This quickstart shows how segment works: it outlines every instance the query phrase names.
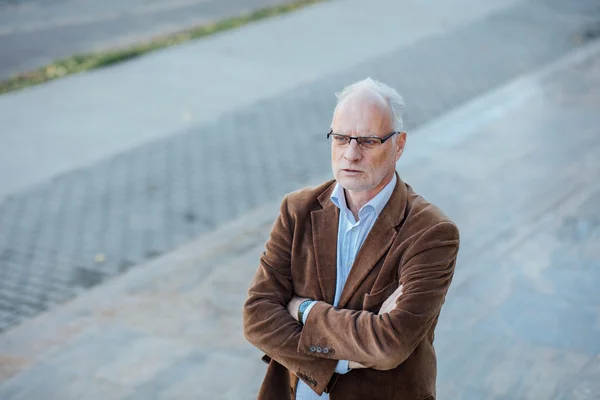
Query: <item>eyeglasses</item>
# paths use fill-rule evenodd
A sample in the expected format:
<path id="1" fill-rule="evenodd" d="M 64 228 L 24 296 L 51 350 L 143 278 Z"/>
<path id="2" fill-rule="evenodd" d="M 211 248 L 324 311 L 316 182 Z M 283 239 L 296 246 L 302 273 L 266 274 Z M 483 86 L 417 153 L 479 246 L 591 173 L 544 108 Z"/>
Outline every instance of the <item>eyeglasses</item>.
<path id="1" fill-rule="evenodd" d="M 333 133 L 331 130 L 327 135 L 327 139 L 329 139 L 334 146 L 339 147 L 343 147 L 349 145 L 352 140 L 355 139 L 358 145 L 364 148 L 374 148 L 382 144 L 394 135 L 400 132 L 392 132 L 387 135 L 383 137 L 373 136 L 362 136 L 356 137 L 345 135 Z"/>

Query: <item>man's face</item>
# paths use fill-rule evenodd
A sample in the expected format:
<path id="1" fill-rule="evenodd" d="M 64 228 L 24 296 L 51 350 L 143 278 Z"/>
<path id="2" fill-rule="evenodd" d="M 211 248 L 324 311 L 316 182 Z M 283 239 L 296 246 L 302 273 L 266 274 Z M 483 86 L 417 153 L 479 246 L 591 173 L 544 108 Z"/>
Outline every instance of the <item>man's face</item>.
<path id="1" fill-rule="evenodd" d="M 370 148 L 359 146 L 356 140 L 351 140 L 350 144 L 338 145 L 332 140 L 332 168 L 334 176 L 338 183 L 347 190 L 355 192 L 368 191 L 379 191 L 391 178 L 395 171 L 396 162 L 402 153 L 405 141 L 405 133 L 400 133 L 382 143 Z M 374 136 L 383 137 L 394 131 L 393 123 L 389 107 L 385 101 L 375 94 L 360 92 L 351 95 L 340 103 L 335 111 L 332 126 L 333 133 L 351 136 Z"/>

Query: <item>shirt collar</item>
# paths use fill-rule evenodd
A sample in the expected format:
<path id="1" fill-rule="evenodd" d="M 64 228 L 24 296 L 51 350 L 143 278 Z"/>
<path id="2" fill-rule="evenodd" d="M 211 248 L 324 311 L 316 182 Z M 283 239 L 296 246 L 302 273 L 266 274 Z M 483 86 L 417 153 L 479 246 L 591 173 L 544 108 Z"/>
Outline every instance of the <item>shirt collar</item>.
<path id="1" fill-rule="evenodd" d="M 381 212 L 389 200 L 394 190 L 397 180 L 396 174 L 394 173 L 392 180 L 374 197 L 359 210 L 359 219 L 363 213 L 363 210 L 373 209 L 378 217 Z M 337 182 L 330 197 L 331 201 L 345 214 L 351 213 L 347 205 L 343 187 Z"/>

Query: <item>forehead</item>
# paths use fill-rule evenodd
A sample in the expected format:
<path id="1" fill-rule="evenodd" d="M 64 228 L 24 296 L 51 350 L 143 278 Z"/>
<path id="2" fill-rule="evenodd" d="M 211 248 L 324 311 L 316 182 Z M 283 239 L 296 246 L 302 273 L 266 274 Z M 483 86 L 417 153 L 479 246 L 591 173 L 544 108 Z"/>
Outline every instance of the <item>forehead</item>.
<path id="1" fill-rule="evenodd" d="M 383 134 L 392 130 L 392 123 L 391 112 L 386 101 L 377 94 L 367 93 L 355 93 L 342 100 L 335 109 L 332 124 L 332 128 L 336 133 L 357 134 Z"/>

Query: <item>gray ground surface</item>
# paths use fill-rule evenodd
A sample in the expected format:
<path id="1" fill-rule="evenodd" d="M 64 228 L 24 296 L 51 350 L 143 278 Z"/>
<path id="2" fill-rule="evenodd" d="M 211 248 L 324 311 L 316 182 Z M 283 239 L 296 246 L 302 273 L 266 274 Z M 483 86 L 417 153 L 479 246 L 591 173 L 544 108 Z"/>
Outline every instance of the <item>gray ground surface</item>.
<path id="1" fill-rule="evenodd" d="M 188 27 L 204 24 L 272 5 L 290 3 L 290 0 L 132 0 L 123 1 L 113 0 L 99 2 L 94 0 L 26 1 L 10 1 L 2 0 L 0 4 L 0 80 L 4 80 L 16 73 L 33 70 L 48 64 L 55 60 L 78 54 L 130 44 L 156 35 L 175 32 Z"/>
<path id="2" fill-rule="evenodd" d="M 407 100 L 407 125 L 410 130 L 478 95 L 507 81 L 559 58 L 582 43 L 595 26 L 592 22 L 600 11 L 600 5 L 591 1 L 561 2 L 554 0 L 523 1 L 511 8 L 456 30 L 444 32 L 337 74 L 322 78 L 224 115 L 215 122 L 194 126 L 188 131 L 153 142 L 82 169 L 67 173 L 29 190 L 11 195 L 0 206 L 0 330 L 67 299 L 142 262 L 172 249 L 302 185 L 315 176 L 329 174 L 328 147 L 325 137 L 335 99 L 332 94 L 346 84 L 369 75 L 397 87 Z"/>
<path id="3" fill-rule="evenodd" d="M 435 344 L 438 357 L 438 400 L 454 399 L 469 400 L 597 400 L 600 396 L 600 300 L 597 289 L 600 285 L 600 137 L 598 133 L 600 115 L 600 41 L 534 75 L 519 80 L 425 126 L 410 139 L 397 168 L 402 178 L 427 199 L 440 206 L 461 228 L 461 244 L 455 276 L 438 325 Z M 213 232 L 95 288 L 76 299 L 0 334 L 0 398 L 8 400 L 135 399 L 254 399 L 266 369 L 259 352 L 243 338 L 241 307 L 280 203 L 278 199 Z"/>

